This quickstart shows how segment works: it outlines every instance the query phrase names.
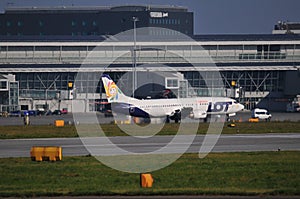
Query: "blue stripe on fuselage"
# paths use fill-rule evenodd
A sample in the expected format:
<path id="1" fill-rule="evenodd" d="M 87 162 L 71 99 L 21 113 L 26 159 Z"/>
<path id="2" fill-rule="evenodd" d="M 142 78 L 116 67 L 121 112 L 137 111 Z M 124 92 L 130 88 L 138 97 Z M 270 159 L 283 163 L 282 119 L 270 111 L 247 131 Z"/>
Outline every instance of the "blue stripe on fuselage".
<path id="1" fill-rule="evenodd" d="M 111 104 L 112 110 L 113 112 L 120 113 L 126 115 L 134 116 L 135 117 L 139 117 L 148 118 L 150 117 L 149 114 L 141 109 L 130 104 L 124 103 L 113 103 Z"/>

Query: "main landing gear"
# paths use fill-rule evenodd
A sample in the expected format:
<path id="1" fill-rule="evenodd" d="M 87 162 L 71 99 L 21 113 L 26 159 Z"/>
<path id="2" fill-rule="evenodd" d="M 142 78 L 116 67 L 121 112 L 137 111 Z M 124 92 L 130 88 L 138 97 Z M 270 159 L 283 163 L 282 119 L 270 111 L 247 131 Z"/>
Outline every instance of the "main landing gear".
<path id="1" fill-rule="evenodd" d="M 179 123 L 181 120 L 181 112 L 180 111 L 176 111 L 172 116 L 167 116 L 166 119 L 166 123 L 170 123 L 170 120 L 174 120 L 176 122 L 174 123 Z"/>

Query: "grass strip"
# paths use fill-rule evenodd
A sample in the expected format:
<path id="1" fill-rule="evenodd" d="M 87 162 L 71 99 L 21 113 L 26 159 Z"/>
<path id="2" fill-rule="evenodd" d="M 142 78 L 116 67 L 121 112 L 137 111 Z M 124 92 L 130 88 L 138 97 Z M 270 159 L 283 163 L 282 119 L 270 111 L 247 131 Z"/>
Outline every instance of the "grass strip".
<path id="1" fill-rule="evenodd" d="M 212 153 L 203 159 L 199 159 L 197 154 L 186 154 L 171 165 L 163 169 L 152 172 L 153 177 L 155 181 L 152 188 L 140 188 L 139 183 L 139 174 L 126 173 L 114 170 L 103 165 L 92 157 L 64 157 L 62 161 L 56 162 L 34 162 L 27 158 L 8 158 L 0 159 L 0 197 L 62 196 L 69 195 L 73 196 L 102 195 L 166 195 L 183 194 L 194 195 L 198 194 L 213 195 L 300 195 L 300 152 L 284 152 L 266 152 L 222 153 L 223 154 Z"/>
<path id="2" fill-rule="evenodd" d="M 153 172 L 154 183 L 152 188 L 140 188 L 139 183 L 139 174 L 126 173 L 114 170 L 103 165 L 92 157 L 64 157 L 62 161 L 56 162 L 34 162 L 27 158 L 8 158 L 0 159 L 0 197 L 6 197 L 10 196 L 17 197 L 50 196 L 64 196 L 69 195 L 73 196 L 92 195 L 164 195 L 183 194 L 194 195 L 198 194 L 213 195 L 300 195 L 300 152 L 284 152 L 279 152 L 223 153 L 222 154 L 212 153 L 203 159 L 199 159 L 197 154 L 186 154 L 171 165 L 163 169 Z"/>
<path id="3" fill-rule="evenodd" d="M 78 137 L 77 130 L 74 125 L 67 125 L 63 127 L 56 127 L 52 125 L 46 125 L 42 126 L 0 126 L 0 139 L 7 139 L 30 138 L 47 138 L 70 137 Z M 294 132 L 300 133 L 300 122 L 268 122 L 252 123 L 244 122 L 242 123 L 236 123 L 236 127 L 228 127 L 229 123 L 225 123 L 221 134 L 248 134 L 271 133 L 285 133 Z M 101 128 L 105 133 L 106 136 L 126 136 L 127 134 L 123 132 L 119 126 L 115 124 L 101 124 Z M 177 132 L 180 124 L 165 124 L 161 131 L 156 135 L 175 135 Z M 99 125 L 94 124 L 88 125 L 78 125 L 78 128 L 83 129 L 87 135 L 92 136 L 99 136 Z M 210 123 L 199 123 L 198 134 L 206 134 Z M 187 135 L 191 132 L 186 132 Z M 155 123 L 150 125 L 156 125 Z M 128 129 L 128 125 L 126 125 Z"/>

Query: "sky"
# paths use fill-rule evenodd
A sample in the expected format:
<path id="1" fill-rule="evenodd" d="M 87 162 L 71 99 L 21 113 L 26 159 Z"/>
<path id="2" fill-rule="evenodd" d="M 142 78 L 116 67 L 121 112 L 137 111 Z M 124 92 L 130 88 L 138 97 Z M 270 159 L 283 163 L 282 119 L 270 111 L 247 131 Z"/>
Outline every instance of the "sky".
<path id="1" fill-rule="evenodd" d="M 300 0 L 162 0 L 83 0 L 5 0 L 0 0 L 0 10 L 3 10 L 7 6 L 58 6 L 69 6 L 73 5 L 78 6 L 104 6 L 127 5 L 144 5 L 173 5 L 184 6 L 188 8 L 188 10 L 194 12 L 194 33 L 197 34 L 270 34 L 275 25 L 279 21 L 300 22 Z"/>

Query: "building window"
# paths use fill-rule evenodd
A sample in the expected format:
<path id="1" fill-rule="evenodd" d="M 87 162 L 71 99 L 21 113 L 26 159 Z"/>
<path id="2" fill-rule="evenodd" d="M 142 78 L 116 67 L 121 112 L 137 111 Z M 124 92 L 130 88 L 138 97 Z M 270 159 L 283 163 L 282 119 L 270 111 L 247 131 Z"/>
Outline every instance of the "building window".
<path id="1" fill-rule="evenodd" d="M 17 24 L 18 27 L 22 26 L 22 22 L 20 21 L 18 21 Z"/>
<path id="2" fill-rule="evenodd" d="M 86 22 L 84 21 L 82 21 L 82 26 L 86 26 Z"/>
<path id="3" fill-rule="evenodd" d="M 39 21 L 39 25 L 40 27 L 44 26 L 44 22 L 43 21 Z"/>
<path id="4" fill-rule="evenodd" d="M 6 81 L 0 81 L 0 89 L 1 91 L 6 90 L 8 90 L 8 82 Z"/>
<path id="5" fill-rule="evenodd" d="M 71 24 L 73 27 L 76 26 L 76 22 L 74 21 L 72 21 Z"/>
<path id="6" fill-rule="evenodd" d="M 95 26 L 97 26 L 97 22 L 95 21 L 93 21 L 92 25 Z"/>
<path id="7" fill-rule="evenodd" d="M 179 87 L 178 84 L 178 79 L 167 79 L 166 89 L 167 88 L 178 88 Z"/>
<path id="8" fill-rule="evenodd" d="M 11 26 L 11 22 L 9 21 L 7 21 L 6 24 L 7 27 L 10 27 Z"/>

